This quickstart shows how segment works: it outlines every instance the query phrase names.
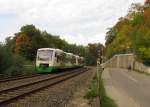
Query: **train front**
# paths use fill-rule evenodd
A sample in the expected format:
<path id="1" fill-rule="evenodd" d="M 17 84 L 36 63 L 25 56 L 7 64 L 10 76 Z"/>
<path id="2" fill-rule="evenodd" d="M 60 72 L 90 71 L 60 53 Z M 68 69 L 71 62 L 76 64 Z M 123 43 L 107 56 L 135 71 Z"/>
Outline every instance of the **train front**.
<path id="1" fill-rule="evenodd" d="M 36 71 L 39 73 L 46 73 L 55 71 L 56 69 L 54 66 L 54 54 L 55 50 L 54 49 L 46 48 L 40 48 L 42 49 L 38 49 L 37 53 L 36 64 Z"/>

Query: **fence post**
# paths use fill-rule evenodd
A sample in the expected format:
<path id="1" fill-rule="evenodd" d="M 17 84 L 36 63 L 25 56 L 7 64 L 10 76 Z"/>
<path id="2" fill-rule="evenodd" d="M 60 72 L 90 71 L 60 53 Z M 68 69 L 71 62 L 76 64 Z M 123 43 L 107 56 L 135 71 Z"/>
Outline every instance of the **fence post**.
<path id="1" fill-rule="evenodd" d="M 100 80 L 101 76 L 100 78 L 101 74 L 101 70 L 102 70 L 100 65 L 100 61 L 101 60 L 97 59 L 97 71 L 96 69 L 97 77 L 97 92 L 99 100 L 99 104 L 101 107 L 101 99 L 99 91 L 100 91 Z"/>

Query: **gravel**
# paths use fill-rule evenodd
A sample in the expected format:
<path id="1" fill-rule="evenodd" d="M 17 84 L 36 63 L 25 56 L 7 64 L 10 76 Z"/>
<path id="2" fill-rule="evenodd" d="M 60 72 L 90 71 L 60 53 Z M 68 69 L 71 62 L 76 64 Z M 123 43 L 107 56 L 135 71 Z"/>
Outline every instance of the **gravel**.
<path id="1" fill-rule="evenodd" d="M 80 75 L 63 82 L 63 83 L 58 84 L 53 86 L 40 91 L 25 97 L 16 101 L 11 103 L 12 104 L 5 105 L 5 107 L 65 107 L 72 98 L 76 91 L 78 91 L 83 87 L 87 86 L 88 81 L 91 80 L 92 77 L 95 72 L 91 72 L 94 70 L 90 70 Z"/>
<path id="2" fill-rule="evenodd" d="M 50 74 L 46 75 L 43 75 L 29 78 L 20 79 L 12 81 L 11 81 L 0 83 L 0 91 L 3 90 L 15 87 L 20 86 L 22 85 L 31 83 L 42 80 L 46 78 L 48 78 L 52 75 Z"/>

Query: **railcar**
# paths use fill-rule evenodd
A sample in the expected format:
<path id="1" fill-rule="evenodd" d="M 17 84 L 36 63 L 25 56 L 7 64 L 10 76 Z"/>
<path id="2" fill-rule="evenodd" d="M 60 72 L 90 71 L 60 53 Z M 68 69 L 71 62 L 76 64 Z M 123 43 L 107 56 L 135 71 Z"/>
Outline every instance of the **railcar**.
<path id="1" fill-rule="evenodd" d="M 65 52 L 59 49 L 47 48 L 41 48 L 37 50 L 36 65 L 36 71 L 39 73 L 50 72 L 54 72 L 59 69 L 63 69 L 72 68 L 84 66 L 84 58 L 77 55 L 73 55 L 75 54 Z"/>

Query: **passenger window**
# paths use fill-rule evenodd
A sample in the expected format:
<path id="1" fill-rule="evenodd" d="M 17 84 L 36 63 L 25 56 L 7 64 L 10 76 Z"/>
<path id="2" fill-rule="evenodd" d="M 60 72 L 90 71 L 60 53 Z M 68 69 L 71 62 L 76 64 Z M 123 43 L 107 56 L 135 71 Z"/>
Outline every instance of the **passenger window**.
<path id="1" fill-rule="evenodd" d="M 55 57 L 57 57 L 57 54 L 55 52 Z"/>

